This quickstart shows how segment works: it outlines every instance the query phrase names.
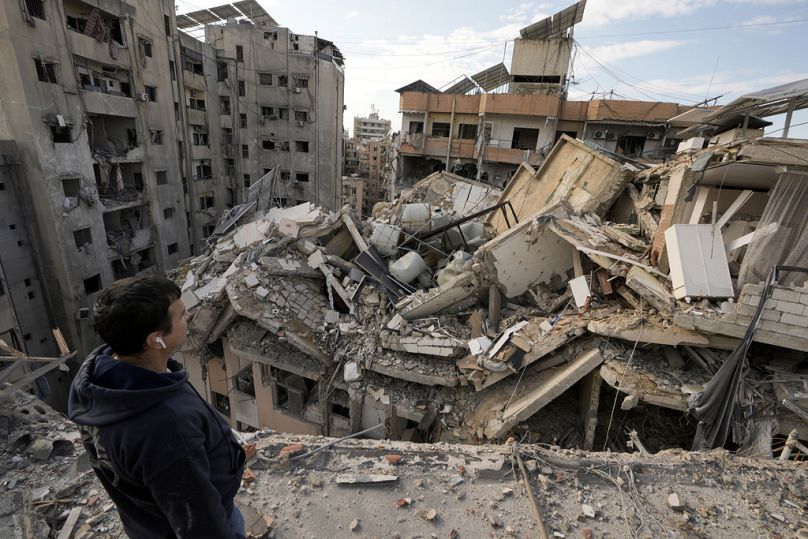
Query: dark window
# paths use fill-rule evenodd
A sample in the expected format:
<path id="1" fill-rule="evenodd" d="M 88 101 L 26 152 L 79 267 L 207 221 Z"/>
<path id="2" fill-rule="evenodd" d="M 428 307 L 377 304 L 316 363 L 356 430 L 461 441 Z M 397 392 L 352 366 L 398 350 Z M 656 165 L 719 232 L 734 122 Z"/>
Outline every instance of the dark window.
<path id="1" fill-rule="evenodd" d="M 408 131 L 410 134 L 423 133 L 424 127 L 424 122 L 420 121 L 412 121 L 409 123 L 409 127 Z"/>
<path id="2" fill-rule="evenodd" d="M 139 38 L 138 42 L 142 56 L 152 58 L 153 54 L 152 47 L 152 42 L 144 38 Z"/>
<path id="3" fill-rule="evenodd" d="M 231 106 L 230 97 L 228 96 L 220 96 L 220 114 L 225 115 L 231 115 L 231 109 L 230 104 Z"/>
<path id="4" fill-rule="evenodd" d="M 0 182 L 0 191 L 6 190 L 5 189 L 5 184 L 2 182 Z"/>
<path id="5" fill-rule="evenodd" d="M 168 15 L 164 15 L 164 29 L 166 37 L 171 35 L 171 25 L 170 18 Z"/>
<path id="6" fill-rule="evenodd" d="M 272 150 L 276 149 L 275 141 L 266 139 L 262 141 L 262 145 L 263 149 Z"/>
<path id="7" fill-rule="evenodd" d="M 82 248 L 83 246 L 93 244 L 92 239 L 91 230 L 89 227 L 76 230 L 73 232 L 75 244 L 77 248 Z"/>
<path id="8" fill-rule="evenodd" d="M 233 143 L 233 136 L 231 128 L 222 128 L 221 136 L 221 140 L 222 144 L 228 145 Z"/>
<path id="9" fill-rule="evenodd" d="M 199 163 L 195 167 L 196 174 L 194 180 L 204 180 L 212 178 L 212 168 L 209 160 L 203 160 Z"/>
<path id="10" fill-rule="evenodd" d="M 295 141 L 295 151 L 298 152 L 308 153 L 309 151 L 309 142 L 307 141 Z"/>
<path id="11" fill-rule="evenodd" d="M 172 81 L 176 80 L 176 76 L 175 65 L 173 61 L 169 59 L 169 67 L 170 77 Z"/>
<path id="12" fill-rule="evenodd" d="M 277 85 L 281 87 L 287 87 L 288 85 L 288 76 L 286 75 L 278 75 L 278 83 Z"/>
<path id="13" fill-rule="evenodd" d="M 176 102 L 173 103 L 174 107 L 174 111 L 175 121 L 180 121 L 180 119 L 179 104 Z"/>
<path id="14" fill-rule="evenodd" d="M 71 130 L 69 126 L 50 125 L 53 141 L 55 143 L 71 143 L 73 142 L 71 134 Z"/>
<path id="15" fill-rule="evenodd" d="M 102 289 L 102 283 L 100 274 L 96 275 L 84 280 L 84 288 L 87 295 L 97 292 Z"/>
<path id="16" fill-rule="evenodd" d="M 642 155 L 646 139 L 644 136 L 622 136 L 617 138 L 617 145 L 616 149 L 617 153 L 628 156 L 633 156 L 637 157 Z"/>
<path id="17" fill-rule="evenodd" d="M 438 122 L 432 122 L 432 136 L 437 137 L 449 137 L 450 127 L 450 123 Z"/>
<path id="18" fill-rule="evenodd" d="M 241 150 L 242 148 L 242 157 L 244 158 L 248 158 L 249 156 L 249 149 L 248 145 L 242 145 Z"/>
<path id="19" fill-rule="evenodd" d="M 163 170 L 164 171 L 156 171 L 155 173 L 156 181 L 157 185 L 164 185 L 168 184 L 167 171 Z"/>
<path id="20" fill-rule="evenodd" d="M 224 81 L 228 78 L 227 75 L 227 66 L 226 62 L 217 62 L 217 79 L 220 83 Z"/>
<path id="21" fill-rule="evenodd" d="M 16 228 L 16 224 L 11 224 L 10 226 L 9 224 L 9 229 L 11 230 L 15 230 Z"/>
<path id="22" fill-rule="evenodd" d="M 248 188 L 250 187 L 251 183 L 251 179 L 249 174 L 244 174 L 243 177 L 243 182 L 245 187 Z"/>
<path id="23" fill-rule="evenodd" d="M 261 108 L 261 113 L 263 117 L 268 117 L 272 118 L 274 116 L 276 117 L 275 107 L 263 106 Z"/>
<path id="24" fill-rule="evenodd" d="M 460 124 L 459 135 L 459 139 L 469 139 L 473 140 L 476 139 L 477 131 L 477 125 L 473 124 Z"/>
<path id="25" fill-rule="evenodd" d="M 48 62 L 38 59 L 34 59 L 35 64 L 38 78 L 40 81 L 52 83 L 57 83 L 56 72 L 55 68 L 56 64 Z"/>
<path id="26" fill-rule="evenodd" d="M 296 88 L 308 88 L 308 78 L 306 77 L 294 77 L 293 79 L 295 89 Z"/>
<path id="27" fill-rule="evenodd" d="M 206 110 L 206 104 L 204 99 L 194 98 L 189 98 L 189 108 L 193 110 L 197 110 L 204 111 Z"/>
<path id="28" fill-rule="evenodd" d="M 45 20 L 46 19 L 42 0 L 25 0 L 25 6 L 27 11 L 30 16 L 39 18 Z"/>
<path id="29" fill-rule="evenodd" d="M 246 81 L 240 80 L 238 82 L 238 94 L 240 97 L 244 97 L 246 95 L 245 82 Z"/>
<path id="30" fill-rule="evenodd" d="M 30 333 L 27 333 L 23 335 L 24 341 L 30 341 L 32 337 Z"/>
<path id="31" fill-rule="evenodd" d="M 221 413 L 229 417 L 230 413 L 230 401 L 228 396 L 224 395 L 211 391 L 214 407 Z"/>
<path id="32" fill-rule="evenodd" d="M 176 254 L 178 251 L 178 243 L 172 243 L 167 246 L 167 251 L 169 255 Z"/>
<path id="33" fill-rule="evenodd" d="M 244 57 L 243 52 L 243 46 L 237 44 L 236 49 L 236 57 L 237 61 L 242 62 L 243 62 Z"/>
<path id="34" fill-rule="evenodd" d="M 157 100 L 157 88 L 158 87 L 154 86 L 145 85 L 145 93 L 148 97 L 148 100 L 152 102 L 156 102 Z"/>
<path id="35" fill-rule="evenodd" d="M 209 146 L 209 136 L 207 130 L 202 127 L 198 126 L 192 126 L 194 132 L 192 133 L 193 145 L 198 146 Z"/>
<path id="36" fill-rule="evenodd" d="M 245 114 L 240 114 L 240 127 L 243 128 L 247 128 L 247 115 Z"/>
<path id="37" fill-rule="evenodd" d="M 296 110 L 294 114 L 295 116 L 295 120 L 304 122 L 308 121 L 308 113 L 309 112 L 305 111 Z"/>
<path id="38" fill-rule="evenodd" d="M 35 295 L 33 291 L 28 291 L 27 294 L 28 299 L 31 300 L 35 298 Z"/>
<path id="39" fill-rule="evenodd" d="M 213 193 L 204 195 L 199 197 L 200 203 L 200 208 L 202 210 L 215 207 L 215 203 Z"/>
<path id="40" fill-rule="evenodd" d="M 289 117 L 289 109 L 287 108 L 278 108 L 278 115 L 279 119 L 283 120 L 287 120 Z"/>
<path id="41" fill-rule="evenodd" d="M 288 181 L 290 178 L 290 172 L 287 170 L 281 170 L 281 175 L 280 173 L 281 180 Z"/>
<path id="42" fill-rule="evenodd" d="M 175 209 L 173 208 L 174 207 L 164 208 L 163 213 L 164 219 L 171 219 L 173 218 L 175 214 Z"/>
<path id="43" fill-rule="evenodd" d="M 273 81 L 273 75 L 269 73 L 260 73 L 258 74 L 259 80 L 259 84 L 264 85 L 271 86 Z"/>
<path id="44" fill-rule="evenodd" d="M 297 172 L 295 175 L 295 180 L 299 182 L 308 182 L 309 180 L 309 173 L 307 172 Z"/>
<path id="45" fill-rule="evenodd" d="M 32 282 L 30 278 L 25 278 L 24 281 L 24 283 L 26 287 L 30 287 L 32 284 Z"/>
<path id="46" fill-rule="evenodd" d="M 65 197 L 74 197 L 78 196 L 80 188 L 80 180 L 76 178 L 72 178 L 68 179 L 63 179 L 62 181 L 63 189 Z"/>
<path id="47" fill-rule="evenodd" d="M 161 130 L 151 130 L 151 143 L 157 145 L 162 145 L 163 143 L 163 131 Z"/>
<path id="48" fill-rule="evenodd" d="M 211 225 L 207 225 L 203 226 L 203 235 L 204 237 L 208 237 L 212 235 L 215 229 L 216 225 L 214 224 L 209 224 Z"/>
<path id="49" fill-rule="evenodd" d="M 6 295 L 5 294 L 5 289 L 1 280 L 0 282 L 0 296 Z"/>
<path id="50" fill-rule="evenodd" d="M 529 128 L 525 128 L 515 127 L 513 133 L 511 149 L 530 150 L 536 151 L 539 133 L 539 129 Z"/>

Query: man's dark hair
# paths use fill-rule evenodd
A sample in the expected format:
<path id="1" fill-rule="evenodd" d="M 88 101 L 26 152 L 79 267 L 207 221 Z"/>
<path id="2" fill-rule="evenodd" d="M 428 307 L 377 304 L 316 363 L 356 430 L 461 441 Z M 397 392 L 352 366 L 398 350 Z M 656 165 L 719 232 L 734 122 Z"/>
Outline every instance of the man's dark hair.
<path id="1" fill-rule="evenodd" d="M 180 289 L 173 281 L 160 277 L 133 277 L 115 281 L 105 288 L 95 303 L 93 317 L 95 330 L 114 352 L 121 355 L 130 355 L 142 352 L 147 335 L 155 331 L 167 333 L 172 330 L 172 322 L 169 310 L 170 305 L 182 295 Z"/>

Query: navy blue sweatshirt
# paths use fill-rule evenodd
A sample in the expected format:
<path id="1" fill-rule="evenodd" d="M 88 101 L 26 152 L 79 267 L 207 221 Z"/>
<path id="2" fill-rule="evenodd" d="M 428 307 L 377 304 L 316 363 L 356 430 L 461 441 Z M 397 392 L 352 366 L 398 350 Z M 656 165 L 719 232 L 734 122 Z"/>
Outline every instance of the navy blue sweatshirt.
<path id="1" fill-rule="evenodd" d="M 232 538 L 233 534 L 228 520 L 243 471 L 244 453 L 224 419 L 190 385 L 187 372 L 174 359 L 168 362 L 169 373 L 157 373 L 114 359 L 110 347 L 102 346 L 95 350 L 81 366 L 72 384 L 68 404 L 68 415 L 79 427 L 84 445 L 96 474 L 118 509 L 126 534 L 133 538 Z"/>

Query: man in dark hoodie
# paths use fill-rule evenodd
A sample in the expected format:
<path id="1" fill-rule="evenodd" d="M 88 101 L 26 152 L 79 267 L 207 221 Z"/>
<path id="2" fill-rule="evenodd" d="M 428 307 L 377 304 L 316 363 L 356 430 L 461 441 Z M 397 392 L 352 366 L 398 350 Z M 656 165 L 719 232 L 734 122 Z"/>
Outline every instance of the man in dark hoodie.
<path id="1" fill-rule="evenodd" d="M 72 384 L 68 408 L 69 417 L 78 425 L 94 471 L 118 509 L 125 531 L 131 538 L 239 538 L 244 536 L 244 521 L 233 501 L 241 481 L 245 456 L 227 423 L 193 388 L 183 367 L 171 357 L 172 352 L 183 344 L 187 330 L 186 311 L 177 285 L 165 278 L 139 277 L 115 281 L 102 292 L 94 306 L 94 327 L 106 344 L 93 351 L 80 368 Z"/>

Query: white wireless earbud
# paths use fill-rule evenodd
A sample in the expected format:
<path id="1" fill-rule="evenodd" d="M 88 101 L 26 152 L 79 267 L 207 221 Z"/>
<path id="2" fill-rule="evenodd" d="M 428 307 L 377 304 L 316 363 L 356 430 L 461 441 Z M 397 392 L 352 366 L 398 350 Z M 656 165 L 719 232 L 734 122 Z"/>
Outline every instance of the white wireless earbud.
<path id="1" fill-rule="evenodd" d="M 167 347 L 165 343 L 162 338 L 158 336 L 158 337 L 155 338 L 155 342 L 159 344 L 163 350 L 164 349 Z"/>

